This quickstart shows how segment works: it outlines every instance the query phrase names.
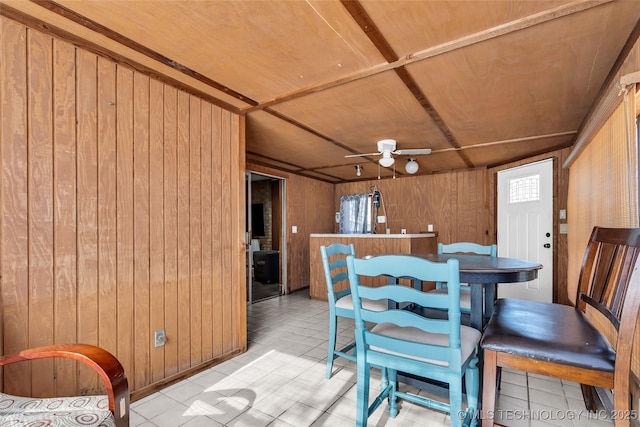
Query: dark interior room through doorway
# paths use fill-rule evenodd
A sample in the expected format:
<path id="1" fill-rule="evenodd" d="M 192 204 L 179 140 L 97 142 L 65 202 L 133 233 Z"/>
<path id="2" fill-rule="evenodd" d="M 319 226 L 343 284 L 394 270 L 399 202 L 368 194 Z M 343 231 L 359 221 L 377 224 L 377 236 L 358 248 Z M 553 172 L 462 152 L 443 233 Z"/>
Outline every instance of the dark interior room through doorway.
<path id="1" fill-rule="evenodd" d="M 279 296 L 284 293 L 282 274 L 283 245 L 282 241 L 283 223 L 283 179 L 267 175 L 246 171 L 247 241 L 247 303 L 251 304 L 258 301 Z"/>

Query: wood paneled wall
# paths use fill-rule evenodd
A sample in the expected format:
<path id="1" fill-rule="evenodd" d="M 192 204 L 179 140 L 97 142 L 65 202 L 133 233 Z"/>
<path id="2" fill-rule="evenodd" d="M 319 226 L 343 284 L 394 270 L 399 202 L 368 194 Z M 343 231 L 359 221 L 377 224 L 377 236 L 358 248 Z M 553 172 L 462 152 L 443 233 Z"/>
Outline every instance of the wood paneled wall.
<path id="1" fill-rule="evenodd" d="M 340 197 L 345 194 L 371 192 L 375 185 L 382 193 L 383 202 L 386 208 L 387 224 L 392 233 L 399 233 L 403 227 L 410 233 L 426 232 L 428 224 L 433 224 L 438 236 L 438 242 L 472 241 L 484 244 L 492 244 L 497 242 L 496 201 L 498 171 L 547 158 L 554 158 L 554 227 L 556 231 L 554 241 L 554 301 L 568 304 L 567 289 L 567 235 L 560 235 L 558 231 L 558 214 L 560 209 L 567 209 L 567 199 L 569 171 L 562 167 L 570 149 L 563 149 L 528 159 L 487 169 L 479 169 L 468 171 L 455 171 L 447 173 L 382 180 L 365 181 L 336 185 L 334 212 L 339 211 Z M 385 225 L 380 225 L 379 233 L 385 233 Z M 381 207 L 379 215 L 385 214 Z"/>
<path id="2" fill-rule="evenodd" d="M 388 227 L 392 233 L 399 233 L 404 228 L 409 234 L 426 232 L 429 224 L 433 224 L 439 242 L 474 241 L 483 244 L 495 244 L 495 235 L 490 233 L 493 220 L 489 217 L 490 208 L 489 203 L 488 173 L 485 168 L 476 170 L 378 180 L 356 182 L 336 185 L 334 204 L 334 213 L 339 211 L 340 197 L 346 194 L 372 192 L 375 185 L 381 191 L 384 208 L 378 209 L 378 215 L 387 215 L 386 225 L 379 225 L 378 233 L 384 233 Z"/>
<path id="3" fill-rule="evenodd" d="M 438 235 L 438 241 L 447 242 L 467 240 L 489 244 L 496 243 L 496 179 L 497 171 L 546 158 L 554 158 L 554 229 L 558 230 L 558 213 L 560 209 L 566 209 L 569 171 L 562 167 L 570 149 L 564 149 L 545 154 L 537 157 L 492 168 L 393 179 L 364 181 L 345 184 L 332 185 L 294 175 L 290 175 L 257 165 L 247 165 L 250 170 L 282 177 L 286 181 L 287 203 L 287 271 L 289 291 L 294 291 L 310 285 L 310 258 L 308 236 L 314 233 L 333 233 L 338 231 L 333 215 L 339 210 L 340 195 L 346 194 L 370 192 L 376 184 L 382 193 L 387 217 L 387 225 L 393 233 L 399 233 L 402 228 L 406 228 L 408 233 L 426 232 L 428 224 L 433 224 Z M 554 297 L 558 302 L 567 303 L 567 236 L 556 233 L 554 242 L 555 250 Z M 298 234 L 291 234 L 291 225 L 298 226 Z M 380 233 L 386 232 L 384 225 L 380 225 Z M 326 202 L 333 199 L 333 205 Z"/>
<path id="4" fill-rule="evenodd" d="M 291 175 L 287 181 L 287 221 L 288 225 L 287 238 L 287 266 L 290 277 L 295 280 L 289 280 L 289 291 L 294 291 L 310 285 L 309 240 L 309 235 L 315 233 L 332 232 L 334 220 L 334 209 L 331 203 L 334 195 L 334 185 L 323 182 L 295 175 Z M 297 225 L 297 233 L 292 233 L 290 228 Z"/>
<path id="5" fill-rule="evenodd" d="M 428 224 L 433 224 L 438 235 L 438 241 L 447 242 L 467 240 L 489 244 L 496 243 L 496 177 L 498 171 L 545 158 L 554 158 L 554 228 L 558 230 L 558 210 L 567 208 L 568 170 L 561 167 L 570 150 L 564 149 L 529 159 L 492 168 L 393 179 L 364 181 L 345 184 L 332 185 L 294 175 L 290 175 L 257 165 L 248 165 L 248 169 L 281 177 L 286 180 L 287 204 L 287 271 L 289 291 L 293 291 L 309 286 L 310 274 L 310 259 L 308 239 L 309 234 L 338 232 L 333 216 L 339 209 L 340 196 L 346 194 L 370 192 L 376 184 L 382 193 L 387 217 L 387 225 L 393 233 L 399 233 L 402 228 L 406 228 L 408 233 L 426 232 Z M 567 236 L 555 232 L 555 297 L 558 302 L 567 303 Z M 291 225 L 298 226 L 298 234 L 291 234 Z M 380 225 L 380 233 L 386 232 L 384 225 Z M 333 199 L 333 205 L 326 202 Z"/>
<path id="6" fill-rule="evenodd" d="M 244 246 L 244 119 L 200 99 L 126 67 L 0 17 L 0 113 L 0 275 L 0 353 L 8 354 L 32 347 L 54 343 L 77 342 L 96 344 L 112 352 L 124 365 L 133 393 L 246 349 L 246 324 Z M 66 365 L 44 362 L 5 369 L 0 389 L 13 393 L 91 392 L 99 386 L 95 378 Z M 154 349 L 154 330 L 166 329 L 167 345 Z"/>

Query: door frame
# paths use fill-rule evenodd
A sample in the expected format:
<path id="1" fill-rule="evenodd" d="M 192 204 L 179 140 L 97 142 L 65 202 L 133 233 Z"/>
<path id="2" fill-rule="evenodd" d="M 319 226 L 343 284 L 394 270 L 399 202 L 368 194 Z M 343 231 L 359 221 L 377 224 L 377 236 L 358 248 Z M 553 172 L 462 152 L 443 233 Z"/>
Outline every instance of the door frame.
<path id="1" fill-rule="evenodd" d="M 280 207 L 271 206 L 273 210 L 278 209 L 280 214 L 281 222 L 280 232 L 278 236 L 280 241 L 279 257 L 281 290 L 278 296 L 286 295 L 288 287 L 287 283 L 286 258 L 287 254 L 286 237 L 285 233 L 286 229 L 286 179 L 282 177 L 262 172 L 258 172 L 248 169 L 245 172 L 245 187 L 246 191 L 245 198 L 246 201 L 245 212 L 247 220 L 247 228 L 245 234 L 245 243 L 248 260 L 247 274 L 245 276 L 247 292 L 247 304 L 249 305 L 253 303 L 252 289 L 251 285 L 251 272 L 253 268 L 253 260 L 251 244 L 251 220 L 251 206 L 252 202 L 251 193 L 251 184 L 253 176 L 262 176 L 278 180 L 280 192 Z"/>
<path id="2" fill-rule="evenodd" d="M 500 175 L 504 173 L 545 163 L 549 164 L 550 170 L 550 205 L 548 208 L 550 215 L 551 251 L 551 273 L 549 279 L 551 283 L 551 298 L 552 302 L 558 302 L 558 288 L 556 285 L 557 281 L 558 267 L 558 249 L 557 245 L 558 239 L 558 235 L 556 215 L 556 203 L 558 196 L 557 178 L 556 164 L 558 160 L 556 157 L 553 156 L 529 162 L 498 170 L 495 179 L 496 209 L 495 213 L 496 217 L 496 241 L 498 244 L 498 256 L 509 256 L 500 253 L 500 234 L 499 236 L 500 220 L 499 215 L 501 199 L 500 188 Z"/>

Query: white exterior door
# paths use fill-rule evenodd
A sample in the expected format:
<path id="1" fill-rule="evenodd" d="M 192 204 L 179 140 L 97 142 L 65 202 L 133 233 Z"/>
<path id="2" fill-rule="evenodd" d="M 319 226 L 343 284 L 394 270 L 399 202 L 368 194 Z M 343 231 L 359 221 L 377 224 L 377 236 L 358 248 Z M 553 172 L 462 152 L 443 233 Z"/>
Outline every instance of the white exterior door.
<path id="1" fill-rule="evenodd" d="M 498 298 L 514 298 L 547 302 L 552 302 L 553 298 L 553 169 L 553 160 L 550 159 L 498 172 L 498 211 L 497 215 L 498 225 L 498 257 L 516 258 L 540 263 L 543 267 L 538 273 L 538 278 L 533 281 L 515 284 L 499 284 L 498 289 Z"/>

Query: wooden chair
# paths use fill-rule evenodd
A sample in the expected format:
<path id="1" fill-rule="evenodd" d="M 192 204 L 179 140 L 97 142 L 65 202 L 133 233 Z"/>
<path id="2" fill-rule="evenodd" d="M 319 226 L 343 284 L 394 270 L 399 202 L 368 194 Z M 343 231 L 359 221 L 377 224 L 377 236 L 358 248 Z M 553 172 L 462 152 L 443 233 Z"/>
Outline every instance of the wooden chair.
<path id="1" fill-rule="evenodd" d="M 637 273 L 640 247 L 640 229 L 622 229 L 594 227 L 583 260 L 577 290 L 576 306 L 511 299 L 498 299 L 494 312 L 485 330 L 481 343 L 484 350 L 483 427 L 493 425 L 496 391 L 496 374 L 499 368 L 509 368 L 564 379 L 581 383 L 587 404 L 591 387 L 599 387 L 613 390 L 613 409 L 622 413 L 630 408 L 629 381 L 631 370 L 632 346 L 640 305 L 640 277 Z M 615 419 L 615 426 L 629 426 L 629 419 Z"/>
<path id="2" fill-rule="evenodd" d="M 481 334 L 478 330 L 460 324 L 459 279 L 458 260 L 452 259 L 445 263 L 436 263 L 421 258 L 404 255 L 383 255 L 363 259 L 347 256 L 350 286 L 354 305 L 357 354 L 357 426 L 366 426 L 368 417 L 388 398 L 390 416 L 395 417 L 398 412 L 398 398 L 450 413 L 451 426 L 475 425 L 479 388 L 478 356 L 477 351 Z M 397 372 L 446 383 L 449 387 L 449 402 L 440 402 L 417 394 L 400 391 L 397 384 Z M 412 287 L 394 284 L 372 287 L 360 285 L 360 276 L 390 276 L 398 278 L 410 278 L 423 281 L 441 281 L 447 284 L 448 294 L 438 294 L 423 292 Z M 448 319 L 425 317 L 405 309 L 392 308 L 382 311 L 370 311 L 362 305 L 363 298 L 374 300 L 392 300 L 397 303 L 414 302 L 422 306 L 448 310 Z M 372 367 L 382 369 L 382 385 L 380 393 L 369 406 L 370 371 Z M 467 407 L 463 410 L 463 376 L 465 382 Z"/>
<path id="3" fill-rule="evenodd" d="M 22 351 L 16 354 L 0 357 L 0 367 L 22 361 L 56 357 L 74 359 L 90 366 L 98 373 L 106 388 L 107 396 L 83 396 L 47 399 L 16 396 L 0 393 L 0 420 L 7 422 L 14 422 L 18 425 L 50 425 L 81 426 L 106 426 L 125 427 L 129 426 L 129 393 L 128 382 L 123 368 L 117 359 L 104 349 L 87 344 L 66 344 L 41 347 Z"/>
<path id="4" fill-rule="evenodd" d="M 355 255 L 354 244 L 347 245 L 338 243 L 320 247 L 327 288 L 327 294 L 329 305 L 329 328 L 328 351 L 326 374 L 327 379 L 331 378 L 334 359 L 342 357 L 355 362 L 355 338 L 339 349 L 336 348 L 338 321 L 339 317 L 354 319 L 353 305 L 346 267 L 346 255 Z M 388 307 L 386 301 L 376 301 L 372 302 L 364 300 L 364 304 L 372 310 L 384 310 Z"/>
<path id="5" fill-rule="evenodd" d="M 437 248 L 437 254 L 453 254 L 457 253 L 464 254 L 482 255 L 496 257 L 497 255 L 497 244 L 487 245 L 481 245 L 477 243 L 469 242 L 457 242 L 449 244 L 438 243 Z M 469 314 L 471 310 L 470 295 L 470 286 L 466 283 L 460 285 L 460 302 L 461 312 L 464 313 Z M 436 289 L 430 292 L 447 292 L 442 290 L 447 287 L 439 282 L 436 285 Z"/>

